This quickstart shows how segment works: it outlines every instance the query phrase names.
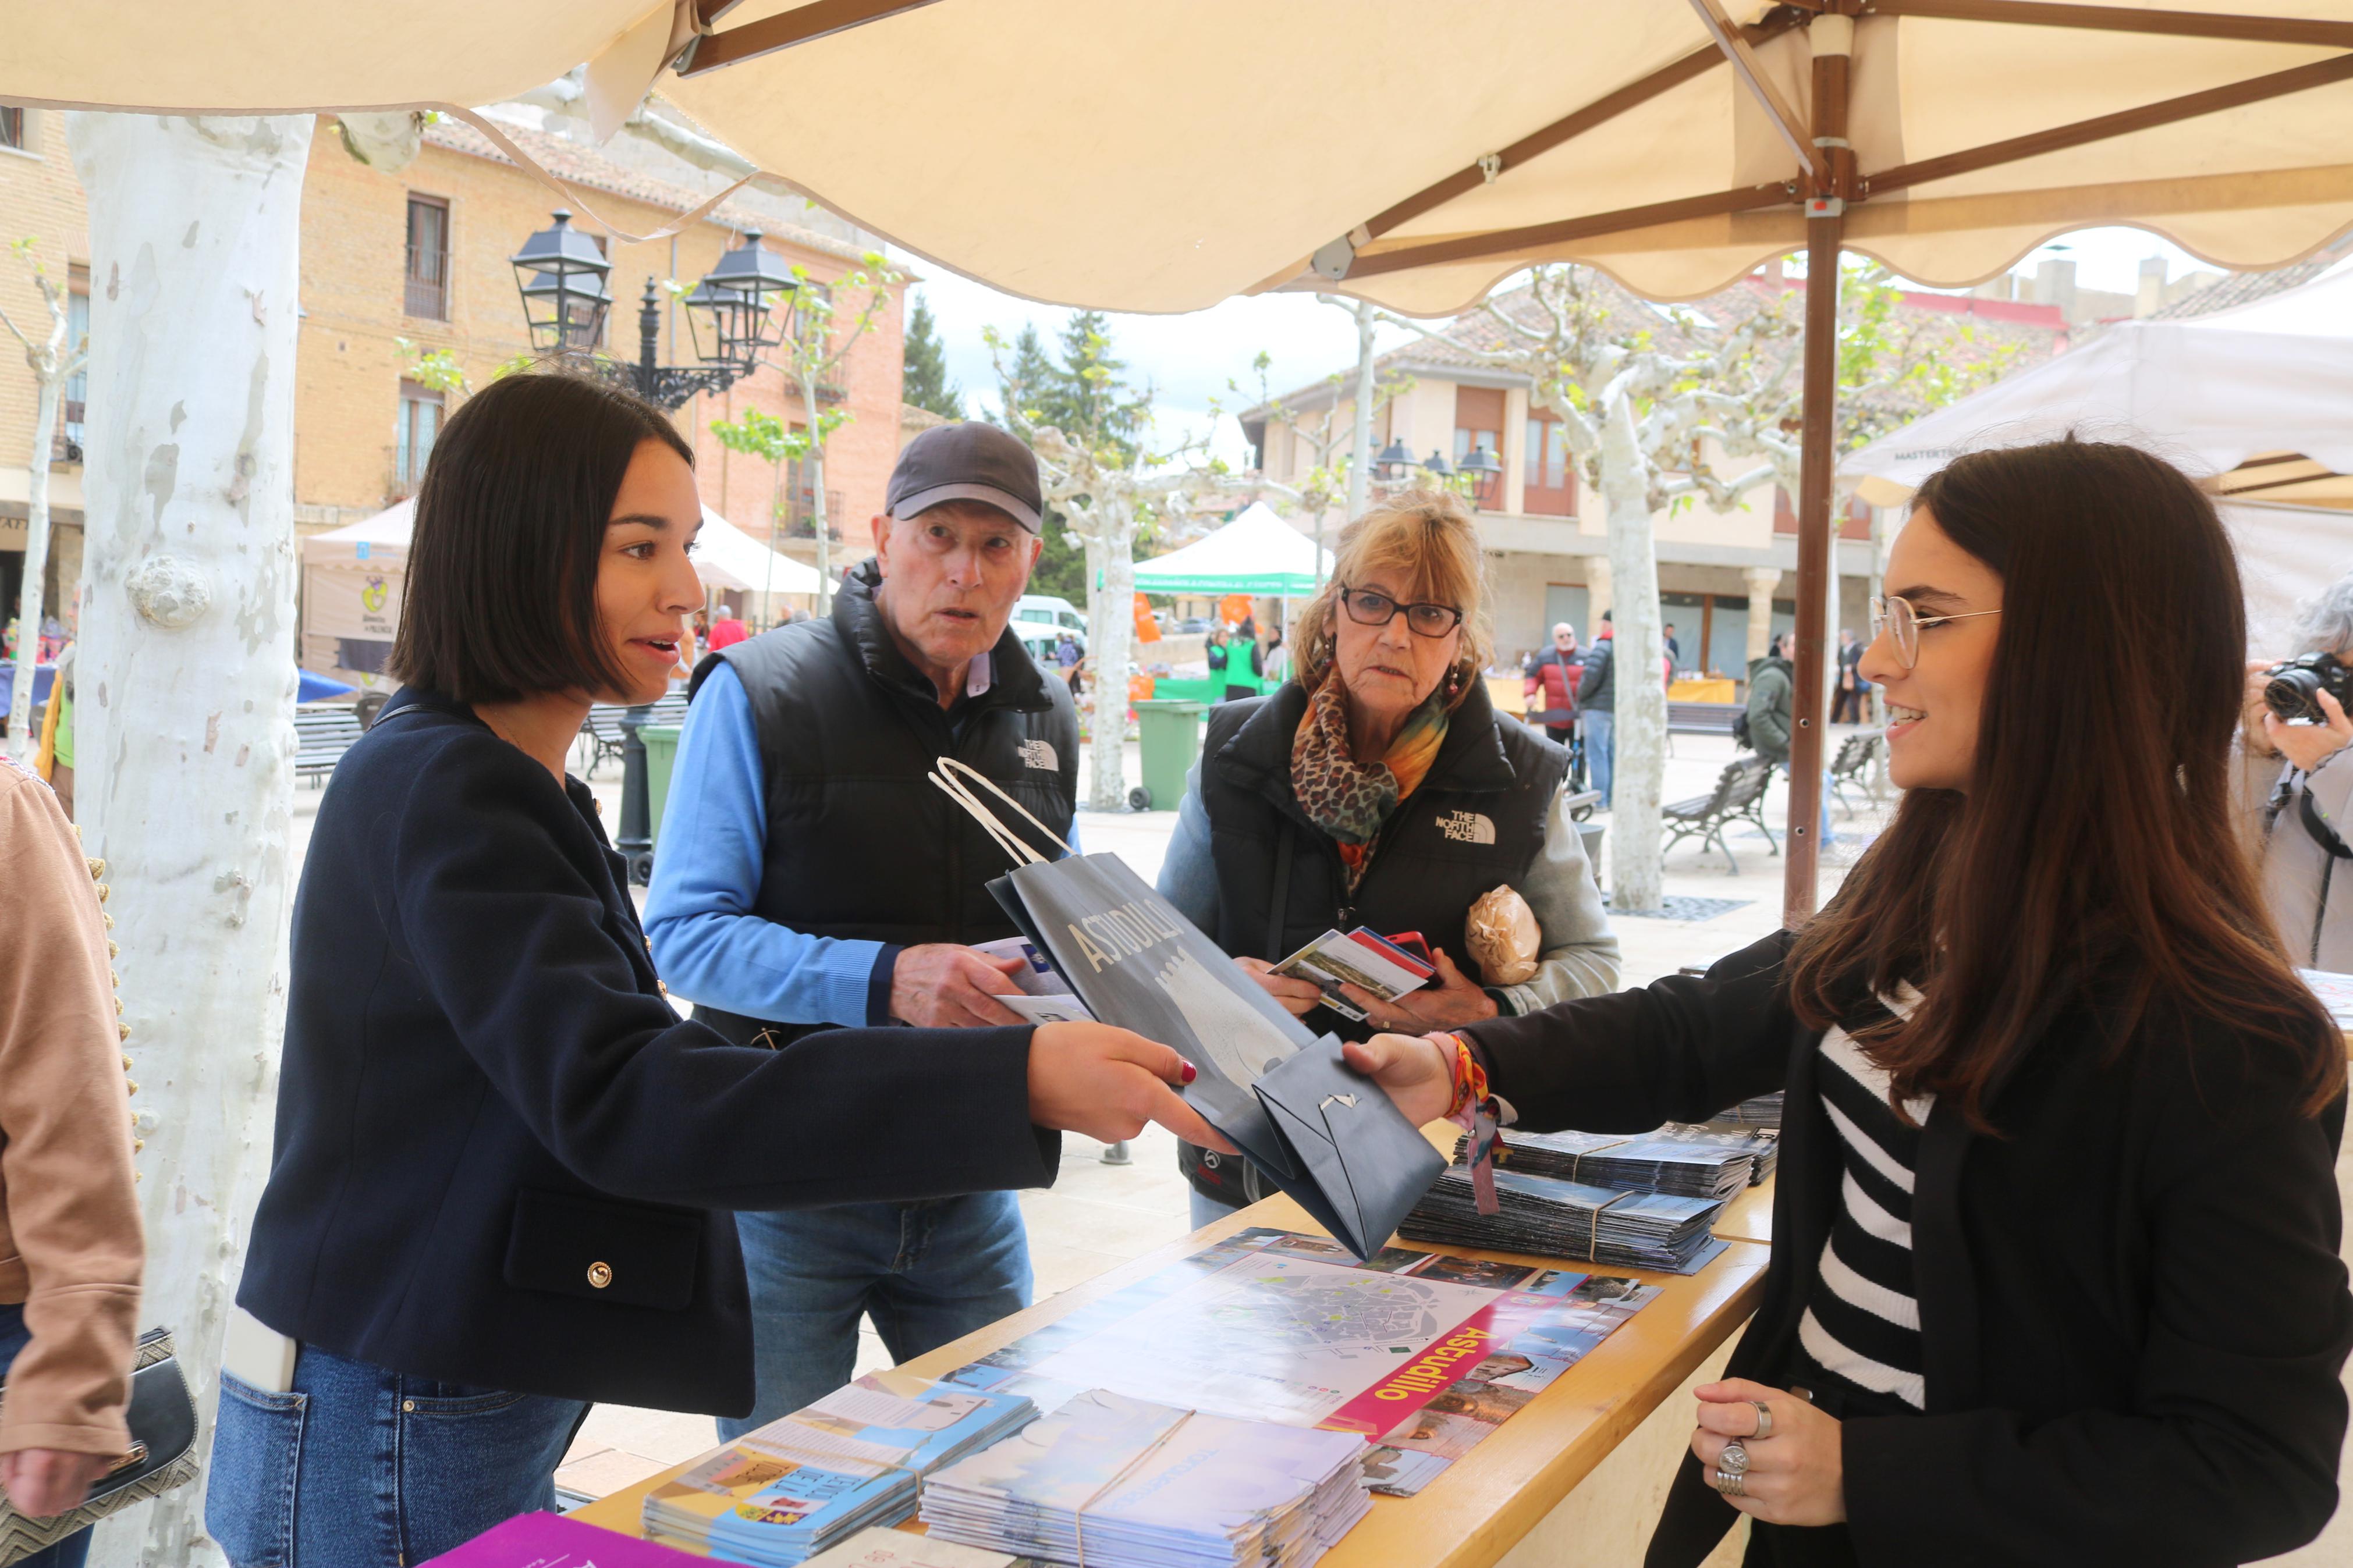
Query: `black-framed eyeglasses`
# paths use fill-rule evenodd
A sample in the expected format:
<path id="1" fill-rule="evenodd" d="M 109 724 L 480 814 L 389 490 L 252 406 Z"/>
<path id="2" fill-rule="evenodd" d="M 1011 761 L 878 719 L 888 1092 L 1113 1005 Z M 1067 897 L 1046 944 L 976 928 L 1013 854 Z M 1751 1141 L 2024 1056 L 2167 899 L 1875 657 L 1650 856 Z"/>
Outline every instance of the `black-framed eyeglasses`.
<path id="1" fill-rule="evenodd" d="M 1432 603 L 1401 604 L 1383 593 L 1368 588 L 1344 589 L 1341 600 L 1351 620 L 1365 626 L 1385 626 L 1401 611 L 1405 614 L 1409 632 L 1432 638 L 1448 636 L 1463 621 L 1462 612 L 1453 606 Z"/>

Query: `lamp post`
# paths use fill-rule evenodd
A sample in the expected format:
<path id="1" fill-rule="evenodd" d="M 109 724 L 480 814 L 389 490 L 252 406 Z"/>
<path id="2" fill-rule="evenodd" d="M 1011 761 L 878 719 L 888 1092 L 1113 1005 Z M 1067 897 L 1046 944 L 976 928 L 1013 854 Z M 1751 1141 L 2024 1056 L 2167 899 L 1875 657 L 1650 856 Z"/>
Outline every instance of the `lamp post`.
<path id="1" fill-rule="evenodd" d="M 1494 453 L 1482 443 L 1474 447 L 1460 465 L 1459 473 L 1469 478 L 1472 485 L 1472 499 L 1475 508 L 1487 508 L 1494 503 L 1503 474 L 1503 468 Z"/>
<path id="2" fill-rule="evenodd" d="M 1454 469 L 1440 448 L 1433 447 L 1432 453 L 1419 465 L 1432 479 L 1443 483 L 1452 479 Z"/>
<path id="3" fill-rule="evenodd" d="M 784 327 L 776 322 L 773 304 L 797 286 L 785 262 L 765 249 L 759 231 L 749 231 L 684 300 L 699 365 L 662 365 L 658 353 L 660 321 L 655 279 L 647 277 L 638 310 L 639 353 L 634 364 L 596 353 L 613 300 L 606 285 L 611 265 L 592 237 L 570 227 L 570 213 L 557 209 L 550 227 L 533 234 L 511 259 L 533 348 L 545 353 L 586 355 L 595 373 L 673 412 L 697 394 L 721 392 L 758 368 L 762 353 L 781 343 Z M 650 719 L 650 706 L 635 705 L 622 717 L 624 782 L 617 848 L 625 858 L 632 883 L 649 882 L 652 856 L 648 768 L 639 727 Z"/>
<path id="4" fill-rule="evenodd" d="M 1416 465 L 1413 456 L 1401 437 L 1396 437 L 1381 451 L 1375 462 L 1379 479 L 1385 482 L 1396 483 L 1405 479 Z"/>

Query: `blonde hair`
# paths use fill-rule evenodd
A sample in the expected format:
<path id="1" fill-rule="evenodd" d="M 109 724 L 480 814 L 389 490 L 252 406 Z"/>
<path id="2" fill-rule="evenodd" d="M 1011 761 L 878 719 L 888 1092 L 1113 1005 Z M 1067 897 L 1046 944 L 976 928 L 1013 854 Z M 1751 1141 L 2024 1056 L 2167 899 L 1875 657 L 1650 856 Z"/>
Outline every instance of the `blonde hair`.
<path id="1" fill-rule="evenodd" d="M 1473 520 L 1457 493 L 1416 489 L 1392 496 L 1345 527 L 1338 536 L 1333 575 L 1299 616 L 1293 636 L 1300 652 L 1296 679 L 1304 689 L 1314 690 L 1332 670 L 1340 595 L 1366 574 L 1393 570 L 1406 574 L 1413 601 L 1449 605 L 1461 612 L 1456 703 L 1492 657 L 1492 634 L 1485 603 L 1483 557 Z"/>

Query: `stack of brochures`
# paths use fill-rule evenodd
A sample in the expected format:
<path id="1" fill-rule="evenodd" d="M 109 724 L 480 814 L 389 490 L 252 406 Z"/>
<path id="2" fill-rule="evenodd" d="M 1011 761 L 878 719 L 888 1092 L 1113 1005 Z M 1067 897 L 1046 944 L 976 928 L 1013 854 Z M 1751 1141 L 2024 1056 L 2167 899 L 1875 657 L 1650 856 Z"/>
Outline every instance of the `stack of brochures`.
<path id="1" fill-rule="evenodd" d="M 1778 1130 L 1783 1118 L 1784 1091 L 1776 1091 L 1767 1095 L 1753 1097 L 1718 1112 L 1704 1125 L 1713 1128 L 1753 1129 L 1761 1128 Z"/>
<path id="2" fill-rule="evenodd" d="M 1747 1153 L 1751 1162 L 1749 1185 L 1758 1185 L 1773 1174 L 1778 1163 L 1780 1133 L 1778 1126 L 1668 1123 L 1648 1136 L 1699 1143 L 1712 1143 Z"/>
<path id="3" fill-rule="evenodd" d="M 1492 1216 L 1478 1214 L 1470 1172 L 1460 1166 L 1450 1168 L 1400 1225 L 1398 1233 L 1409 1238 L 1681 1273 L 1694 1273 L 1725 1248 L 1710 1233 L 1722 1202 L 1682 1195 L 1617 1189 L 1499 1169 L 1493 1173 L 1500 1211 Z"/>
<path id="4" fill-rule="evenodd" d="M 913 1394 L 896 1394 L 870 1375 L 722 1447 L 647 1494 L 641 1520 L 648 1535 L 764 1568 L 789 1568 L 868 1526 L 898 1522 L 914 1512 L 922 1476 L 1004 1437 L 1037 1418 L 1036 1406 L 1024 1395 L 977 1391 L 949 1384 L 924 1384 Z"/>
<path id="5" fill-rule="evenodd" d="M 1665 1193 L 1712 1199 L 1725 1199 L 1750 1184 L 1754 1158 L 1745 1141 L 1703 1133 L 1695 1138 L 1668 1128 L 1654 1133 L 1631 1135 L 1576 1132 L 1534 1133 L 1504 1131 L 1499 1163 L 1516 1172 L 1602 1186 Z M 1456 1162 L 1465 1160 L 1463 1141 L 1458 1140 Z"/>
<path id="6" fill-rule="evenodd" d="M 1356 1434 L 1297 1428 L 1198 1414 L 1098 1390 L 1082 1393 L 1014 1436 L 931 1476 L 923 1488 L 922 1516 L 933 1537 L 1089 1568 L 1166 1568 L 1208 1564 L 1304 1568 L 1318 1559 L 1371 1509 L 1361 1478 L 1368 1446 Z"/>

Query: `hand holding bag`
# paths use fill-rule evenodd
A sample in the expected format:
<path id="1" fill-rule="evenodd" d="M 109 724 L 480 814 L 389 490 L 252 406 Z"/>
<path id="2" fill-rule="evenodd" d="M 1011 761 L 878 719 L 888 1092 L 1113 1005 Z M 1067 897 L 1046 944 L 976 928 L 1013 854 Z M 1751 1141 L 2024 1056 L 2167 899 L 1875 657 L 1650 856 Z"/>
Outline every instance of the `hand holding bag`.
<path id="1" fill-rule="evenodd" d="M 18 1562 L 125 1508 L 185 1484 L 197 1477 L 197 1415 L 168 1329 L 150 1330 L 137 1342 L 126 1417 L 133 1447 L 94 1483 L 82 1505 L 53 1518 L 35 1519 L 21 1514 L 0 1494 L 0 1568 Z"/>

